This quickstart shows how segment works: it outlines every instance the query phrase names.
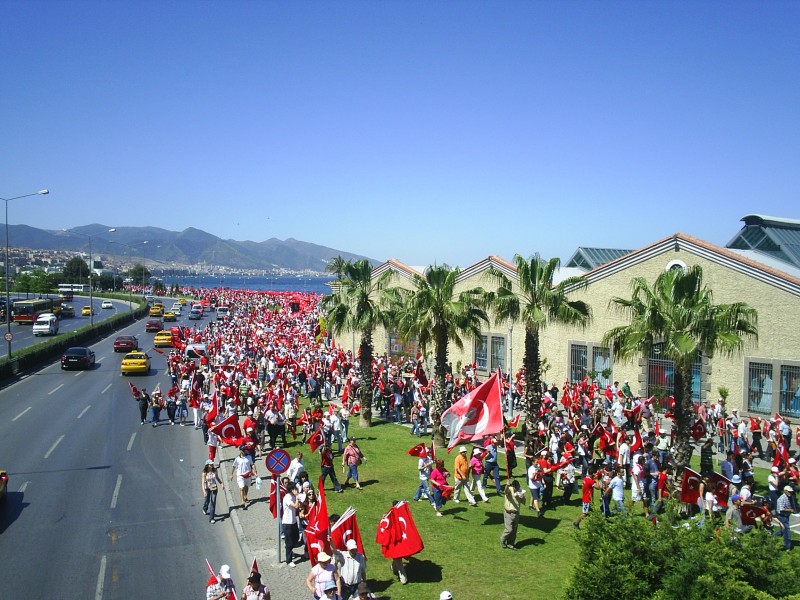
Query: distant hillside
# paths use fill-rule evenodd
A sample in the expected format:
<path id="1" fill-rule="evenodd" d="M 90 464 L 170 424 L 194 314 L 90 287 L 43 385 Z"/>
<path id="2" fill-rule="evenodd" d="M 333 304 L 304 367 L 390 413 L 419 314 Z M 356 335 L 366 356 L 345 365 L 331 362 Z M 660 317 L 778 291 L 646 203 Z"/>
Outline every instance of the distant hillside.
<path id="1" fill-rule="evenodd" d="M 39 229 L 24 225 L 9 225 L 9 241 L 11 246 L 35 249 L 88 251 L 88 240 L 82 235 L 71 235 L 69 231 L 92 236 L 92 251 L 96 254 L 126 255 L 130 253 L 125 243 L 133 249 L 134 258 L 144 256 L 149 260 L 193 266 L 198 269 L 208 266 L 267 271 L 282 269 L 296 271 L 309 270 L 323 272 L 330 259 L 340 256 L 346 260 L 358 260 L 366 258 L 375 265 L 381 262 L 363 256 L 293 239 L 281 240 L 274 238 L 261 242 L 224 240 L 199 229 L 189 228 L 179 232 L 153 227 L 117 227 L 115 232 L 109 232 L 110 226 L 94 224 L 74 228 L 66 232 Z M 5 232 L 0 228 L 0 238 L 5 245 Z"/>

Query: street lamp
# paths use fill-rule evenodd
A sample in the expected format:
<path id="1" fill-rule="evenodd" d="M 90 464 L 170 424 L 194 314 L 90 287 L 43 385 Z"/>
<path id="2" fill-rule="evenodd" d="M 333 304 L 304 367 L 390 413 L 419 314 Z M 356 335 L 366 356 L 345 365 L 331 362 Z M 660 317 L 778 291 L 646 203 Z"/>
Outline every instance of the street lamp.
<path id="1" fill-rule="evenodd" d="M 93 326 L 93 318 L 94 314 L 93 303 L 93 284 L 92 279 L 93 269 L 92 246 L 92 239 L 97 236 L 80 233 L 73 231 L 69 231 L 65 229 L 66 233 L 77 235 L 85 237 L 89 240 L 89 273 L 90 317 L 90 326 Z M 110 233 L 116 232 L 116 228 L 111 228 L 106 231 Z"/>
<path id="2" fill-rule="evenodd" d="M 132 252 L 133 248 L 129 245 L 121 242 L 110 241 L 110 243 L 122 245 L 126 247 L 128 251 L 128 258 L 129 264 L 132 260 Z M 129 288 L 129 311 L 132 312 L 132 284 L 128 286 Z"/>
<path id="3" fill-rule="evenodd" d="M 5 203 L 5 234 L 6 238 L 5 251 L 5 293 L 6 299 L 5 314 L 7 325 L 6 339 L 7 343 L 7 357 L 9 361 L 12 355 L 11 350 L 11 342 L 12 338 L 11 329 L 11 311 L 9 285 L 9 241 L 8 218 L 8 202 L 14 200 L 39 195 L 48 195 L 50 190 L 44 189 L 37 192 L 10 198 L 1 198 Z"/>

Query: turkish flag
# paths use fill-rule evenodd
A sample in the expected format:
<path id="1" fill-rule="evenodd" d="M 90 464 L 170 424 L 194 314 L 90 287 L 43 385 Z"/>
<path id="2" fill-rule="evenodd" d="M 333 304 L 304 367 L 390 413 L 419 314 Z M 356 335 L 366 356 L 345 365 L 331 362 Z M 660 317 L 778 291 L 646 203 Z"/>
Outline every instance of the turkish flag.
<path id="1" fill-rule="evenodd" d="M 130 389 L 132 394 L 134 398 L 138 398 L 140 394 L 140 390 L 130 382 L 129 383 Z"/>
<path id="2" fill-rule="evenodd" d="M 630 447 L 631 452 L 635 452 L 643 447 L 643 442 L 639 430 L 634 430 L 633 441 Z"/>
<path id="3" fill-rule="evenodd" d="M 519 413 L 512 419 L 508 421 L 508 426 L 513 429 L 517 427 L 519 423 L 520 419 L 521 413 Z"/>
<path id="4" fill-rule="evenodd" d="M 613 436 L 610 441 L 615 442 L 618 436 L 618 428 L 614 421 L 609 417 L 607 422 L 607 426 L 612 429 L 611 430 Z"/>
<path id="5" fill-rule="evenodd" d="M 659 419 L 656 419 L 654 430 L 656 436 L 660 435 L 660 426 Z"/>
<path id="6" fill-rule="evenodd" d="M 192 377 L 190 393 L 190 397 L 191 401 L 195 403 L 199 406 L 202 398 L 202 392 L 200 388 L 199 380 L 198 380 L 195 372 Z"/>
<path id="7" fill-rule="evenodd" d="M 766 525 L 770 525 L 772 516 L 766 506 L 744 505 L 741 508 L 742 525 L 748 525 L 752 526 L 756 525 L 758 518 Z"/>
<path id="8" fill-rule="evenodd" d="M 486 436 L 502 432 L 503 426 L 501 399 L 500 380 L 497 370 L 487 381 L 480 385 L 456 402 L 441 415 L 441 424 L 447 430 L 450 441 L 448 447 L 448 451 L 461 441 L 472 441 L 482 439 Z"/>
<path id="9" fill-rule="evenodd" d="M 238 416 L 234 413 L 213 427 L 209 428 L 209 431 L 215 433 L 222 442 L 234 446 L 236 438 L 241 438 L 242 434 L 238 420 Z"/>
<path id="10" fill-rule="evenodd" d="M 781 463 L 788 464 L 788 459 L 789 459 L 787 450 L 781 437 L 781 441 L 777 444 L 776 453 L 772 466 L 780 466 Z"/>
<path id="11" fill-rule="evenodd" d="M 254 556 L 253 561 L 251 567 L 251 573 L 259 573 L 259 572 L 257 560 Z"/>
<path id="12" fill-rule="evenodd" d="M 282 502 L 284 496 L 286 492 L 284 485 L 279 485 L 280 495 L 278 498 L 275 490 L 276 486 L 276 476 L 273 476 L 270 480 L 269 505 L 269 509 L 274 519 L 277 518 L 277 508 L 278 502 Z"/>
<path id="13" fill-rule="evenodd" d="M 387 558 L 402 558 L 411 556 L 421 551 L 424 547 L 406 501 L 402 501 L 396 504 L 380 521 L 376 536 L 376 542 L 380 545 L 383 556 Z"/>
<path id="14" fill-rule="evenodd" d="M 206 416 L 204 421 L 210 426 L 216 419 L 219 413 L 218 401 L 216 391 L 211 399 L 212 404 L 212 408 Z"/>
<path id="15" fill-rule="evenodd" d="M 695 441 L 699 441 L 703 437 L 705 436 L 707 431 L 705 424 L 702 420 L 697 419 L 690 429 L 691 436 Z"/>
<path id="16" fill-rule="evenodd" d="M 423 458 L 427 457 L 428 451 L 427 453 L 427 448 L 424 443 L 419 443 L 407 451 L 407 454 L 410 455 L 419 457 Z"/>
<path id="17" fill-rule="evenodd" d="M 719 506 L 723 507 L 727 507 L 728 503 L 729 491 L 732 482 L 719 473 L 714 473 L 709 479 L 709 483 L 712 493 L 716 498 Z"/>
<path id="18" fill-rule="evenodd" d="M 349 539 L 355 540 L 357 547 L 357 551 L 362 554 L 365 554 L 363 544 L 358 525 L 355 510 L 351 507 L 349 507 L 331 529 L 331 535 L 333 546 L 342 551 L 346 552 L 346 544 Z"/>
<path id="19" fill-rule="evenodd" d="M 324 531 L 317 531 L 316 529 L 309 526 L 304 531 L 304 536 L 306 539 L 306 547 L 310 562 L 312 567 L 318 563 L 317 557 L 320 552 L 324 551 L 328 554 L 330 549 L 327 541 L 328 533 L 327 529 Z"/>
<path id="20" fill-rule="evenodd" d="M 308 438 L 308 443 L 310 446 L 312 452 L 316 452 L 319 447 L 324 444 L 324 437 L 320 427 Z"/>
<path id="21" fill-rule="evenodd" d="M 689 503 L 696 504 L 699 497 L 699 487 L 701 482 L 701 478 L 700 474 L 688 468 L 685 467 L 681 487 L 680 501 L 683 503 Z"/>

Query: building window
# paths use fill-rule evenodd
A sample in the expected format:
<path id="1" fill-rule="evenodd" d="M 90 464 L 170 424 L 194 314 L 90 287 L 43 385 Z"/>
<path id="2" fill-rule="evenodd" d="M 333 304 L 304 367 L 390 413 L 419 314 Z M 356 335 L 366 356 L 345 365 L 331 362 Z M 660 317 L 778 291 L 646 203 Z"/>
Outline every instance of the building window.
<path id="1" fill-rule="evenodd" d="M 781 413 L 795 418 L 800 417 L 800 366 L 794 366 L 782 365 L 780 373 L 781 388 L 780 389 L 781 398 L 780 399 Z"/>
<path id="2" fill-rule="evenodd" d="M 492 372 L 499 368 L 501 372 L 505 372 L 506 344 L 505 338 L 500 336 L 492 336 L 491 341 L 491 368 Z"/>
<path id="3" fill-rule="evenodd" d="M 597 372 L 597 377 L 598 383 L 601 388 L 607 388 L 610 384 L 610 377 L 612 368 L 610 352 L 609 348 L 597 347 L 592 348 L 592 369 Z M 605 371 L 606 375 L 602 375 Z"/>
<path id="4" fill-rule="evenodd" d="M 571 382 L 581 382 L 587 375 L 587 346 L 578 344 L 570 344 L 570 363 L 569 368 Z"/>
<path id="5" fill-rule="evenodd" d="M 765 363 L 749 362 L 748 383 L 747 408 L 749 412 L 764 414 L 770 414 L 772 410 L 773 388 L 773 383 L 772 378 L 773 368 L 772 364 Z"/>
<path id="6" fill-rule="evenodd" d="M 664 397 L 674 396 L 674 362 L 664 356 L 663 349 L 664 343 L 653 344 L 648 360 L 647 373 L 647 395 L 651 396 Z M 700 401 L 701 379 L 701 357 L 699 352 L 692 366 L 692 401 Z"/>
<path id="7" fill-rule="evenodd" d="M 478 371 L 488 371 L 488 345 L 487 336 L 481 335 L 476 337 L 475 344 L 475 361 Z"/>

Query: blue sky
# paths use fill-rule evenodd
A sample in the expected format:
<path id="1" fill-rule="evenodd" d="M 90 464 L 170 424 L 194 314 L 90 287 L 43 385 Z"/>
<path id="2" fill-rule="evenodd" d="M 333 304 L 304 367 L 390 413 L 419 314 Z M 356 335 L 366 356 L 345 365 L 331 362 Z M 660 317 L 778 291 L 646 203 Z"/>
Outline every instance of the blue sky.
<path id="1" fill-rule="evenodd" d="M 179 231 L 191 226 L 233 240 L 298 239 L 383 260 L 393 257 L 412 265 L 439 263 L 466 266 L 492 254 L 511 259 L 514 254 L 569 257 L 578 245 L 635 249 L 679 230 L 723 246 L 740 228 L 739 218 L 752 212 L 799 219 L 800 137 L 800 2 L 282 2 L 6 1 L 0 6 L 1 134 L 0 196 L 7 198 L 49 187 L 51 195 L 9 203 L 9 221 L 57 230 L 96 222 L 111 226 L 157 226 Z"/>

